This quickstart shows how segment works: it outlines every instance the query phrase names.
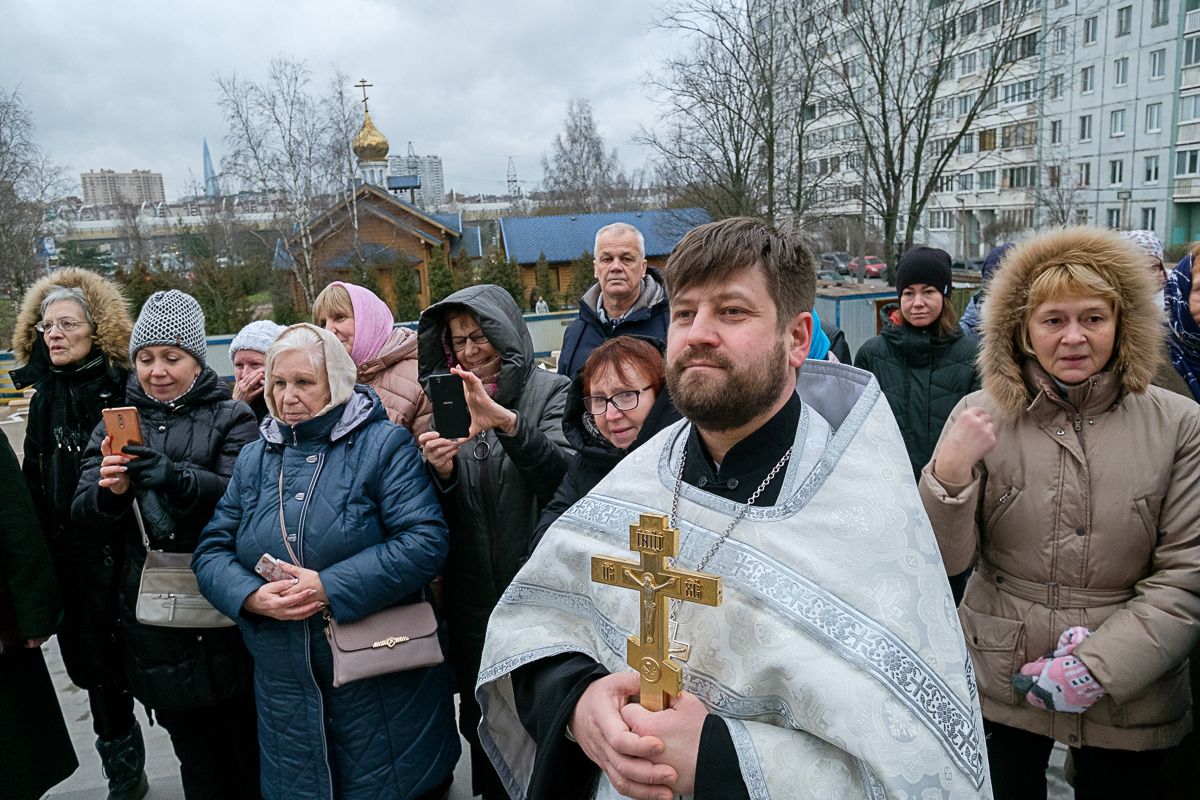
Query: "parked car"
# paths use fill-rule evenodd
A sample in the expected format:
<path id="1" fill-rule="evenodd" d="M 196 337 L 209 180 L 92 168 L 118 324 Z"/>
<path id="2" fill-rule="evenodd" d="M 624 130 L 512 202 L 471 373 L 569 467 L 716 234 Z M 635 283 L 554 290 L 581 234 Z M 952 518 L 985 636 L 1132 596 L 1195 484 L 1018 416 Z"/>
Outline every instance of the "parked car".
<path id="1" fill-rule="evenodd" d="M 817 271 L 817 280 L 828 281 L 839 281 L 843 278 L 838 272 L 826 269 L 823 267 Z"/>
<path id="2" fill-rule="evenodd" d="M 865 261 L 865 273 L 866 277 L 875 278 L 880 278 L 886 273 L 886 265 L 881 258 L 873 256 L 866 256 L 864 257 L 857 257 L 848 262 L 849 274 L 857 274 L 860 263 Z"/>

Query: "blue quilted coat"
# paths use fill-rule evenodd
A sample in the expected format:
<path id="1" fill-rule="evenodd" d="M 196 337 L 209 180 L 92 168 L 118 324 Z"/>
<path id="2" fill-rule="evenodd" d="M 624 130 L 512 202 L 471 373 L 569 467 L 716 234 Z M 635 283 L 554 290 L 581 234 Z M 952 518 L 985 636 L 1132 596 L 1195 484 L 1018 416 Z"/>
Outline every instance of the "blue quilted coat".
<path id="1" fill-rule="evenodd" d="M 428 474 L 409 432 L 389 422 L 378 397 L 365 386 L 357 386 L 348 403 L 293 427 L 266 418 L 260 428 L 262 440 L 244 447 L 226 493 L 195 552 L 193 563 L 203 594 L 218 608 L 237 621 L 254 660 L 262 766 L 262 793 L 265 800 L 405 800 L 431 791 L 449 776 L 461 753 L 452 704 L 453 678 L 448 664 L 355 681 L 333 689 L 332 658 L 320 614 L 301 621 L 282 621 L 242 612 L 242 604 L 264 581 L 251 570 L 264 552 L 288 560 L 280 528 L 278 480 L 283 470 L 284 521 L 302 566 L 318 571 L 336 621 L 352 623 L 388 606 L 416 601 L 446 560 L 449 534 Z"/>

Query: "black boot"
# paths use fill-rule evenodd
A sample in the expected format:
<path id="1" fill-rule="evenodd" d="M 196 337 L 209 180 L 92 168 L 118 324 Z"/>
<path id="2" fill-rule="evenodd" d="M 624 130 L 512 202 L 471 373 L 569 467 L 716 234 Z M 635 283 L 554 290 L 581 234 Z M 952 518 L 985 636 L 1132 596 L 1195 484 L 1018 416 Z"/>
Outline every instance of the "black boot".
<path id="1" fill-rule="evenodd" d="M 108 800 L 141 800 L 149 791 L 148 779 L 144 771 L 145 761 L 145 747 L 139 723 L 135 721 L 133 726 L 125 733 L 115 739 L 106 741 L 98 739 L 96 745 L 102 761 L 103 773 L 108 780 L 109 788 Z"/>

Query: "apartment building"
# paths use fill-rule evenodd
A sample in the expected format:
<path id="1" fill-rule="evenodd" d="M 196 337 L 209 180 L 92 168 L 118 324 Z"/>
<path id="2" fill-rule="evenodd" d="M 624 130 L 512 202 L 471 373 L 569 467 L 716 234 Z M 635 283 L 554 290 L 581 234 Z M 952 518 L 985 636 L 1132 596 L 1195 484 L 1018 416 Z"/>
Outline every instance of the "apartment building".
<path id="1" fill-rule="evenodd" d="M 1200 0 L 1038 0 L 981 0 L 956 10 L 954 63 L 946 65 L 933 109 L 933 137 L 926 147 L 935 156 L 943 152 L 964 125 L 999 57 L 1004 62 L 1005 75 L 985 96 L 932 193 L 916 239 L 943 248 L 960 258 L 982 257 L 990 241 L 1017 238 L 1026 230 L 1057 224 L 1088 223 L 1122 229 L 1150 229 L 1170 245 L 1200 239 Z M 856 189 L 836 186 L 823 193 L 827 212 L 855 215 L 857 203 L 846 202 Z M 813 143 L 832 148 L 839 120 L 833 121 Z M 856 155 L 842 153 L 842 165 L 855 169 Z"/>
<path id="2" fill-rule="evenodd" d="M 162 175 L 145 170 L 135 170 L 130 173 L 116 173 L 112 170 L 99 170 L 80 174 L 84 203 L 90 205 L 105 205 L 123 202 L 138 204 L 145 202 L 160 203 L 165 201 Z"/>
<path id="3" fill-rule="evenodd" d="M 389 156 L 389 173 L 393 176 L 416 175 L 420 178 L 420 188 L 415 190 L 415 201 L 421 209 L 434 210 L 445 203 L 445 189 L 441 157 L 435 155 L 417 156 L 410 152 L 409 156 Z"/>

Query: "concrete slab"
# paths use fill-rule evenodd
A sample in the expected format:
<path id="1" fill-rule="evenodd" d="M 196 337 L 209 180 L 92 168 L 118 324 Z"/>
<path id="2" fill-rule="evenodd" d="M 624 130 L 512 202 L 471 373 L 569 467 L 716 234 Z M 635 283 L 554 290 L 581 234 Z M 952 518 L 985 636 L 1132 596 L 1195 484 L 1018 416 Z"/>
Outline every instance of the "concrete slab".
<path id="1" fill-rule="evenodd" d="M 95 748 L 95 740 L 87 694 L 71 683 L 62 660 L 55 636 L 43 648 L 48 668 L 52 676 L 80 765 L 73 775 L 46 794 L 46 800 L 107 800 L 107 782 L 102 773 L 99 756 Z M 151 727 L 141 705 L 136 703 L 136 713 L 143 730 L 147 751 L 146 771 L 150 782 L 150 791 L 145 800 L 185 800 L 179 774 L 179 766 L 166 731 L 157 725 Z M 467 742 L 462 740 L 464 754 L 457 766 L 449 800 L 471 800 L 470 760 Z"/>

